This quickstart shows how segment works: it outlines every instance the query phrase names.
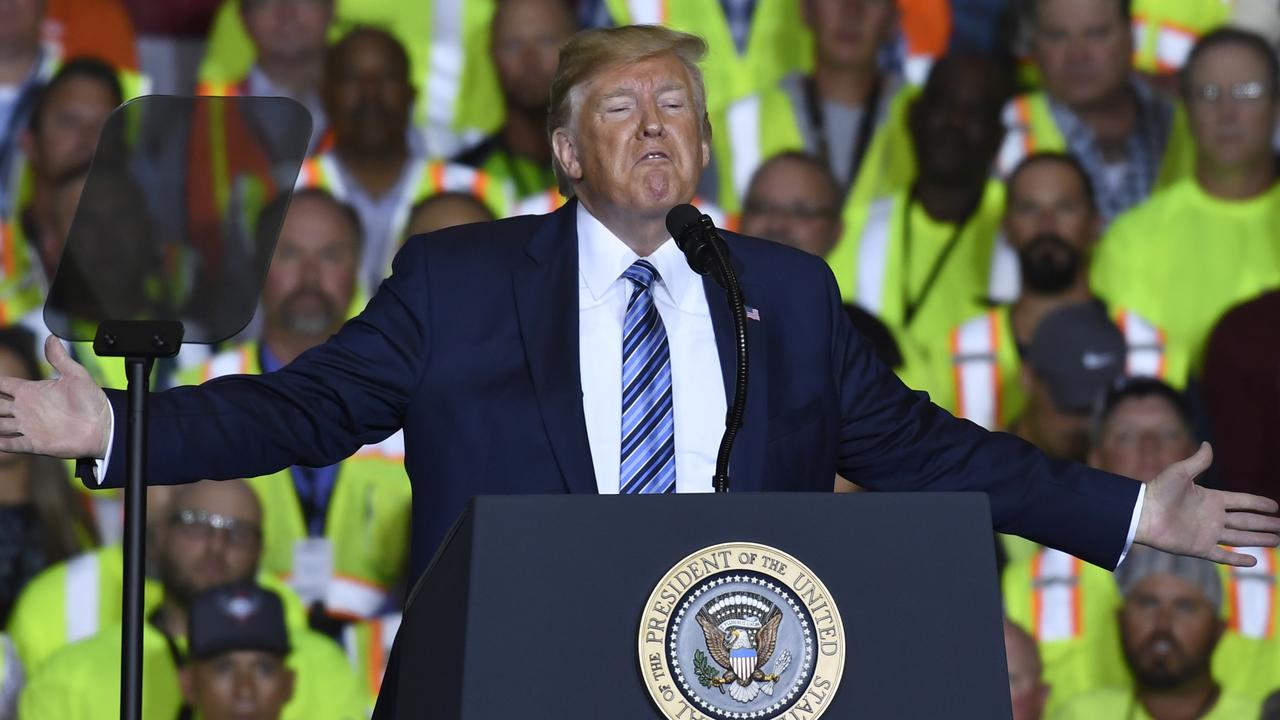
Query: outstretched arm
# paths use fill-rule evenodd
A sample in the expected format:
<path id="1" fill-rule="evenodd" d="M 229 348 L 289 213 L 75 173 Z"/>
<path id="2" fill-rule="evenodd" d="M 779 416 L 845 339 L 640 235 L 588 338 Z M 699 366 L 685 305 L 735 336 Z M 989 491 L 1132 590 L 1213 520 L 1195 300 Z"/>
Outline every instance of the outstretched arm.
<path id="1" fill-rule="evenodd" d="M 872 490 L 982 491 L 989 497 L 995 529 L 1029 538 L 1107 568 L 1114 568 L 1124 553 L 1138 495 L 1138 482 L 1073 463 L 1051 460 L 1033 446 L 1007 434 L 987 432 L 936 407 L 923 394 L 910 391 L 872 354 L 868 342 L 858 335 L 840 309 L 832 288 L 834 355 L 843 425 L 840 431 L 837 470 L 851 481 Z M 1201 557 L 1225 564 L 1252 566 L 1255 558 L 1219 546 L 1275 546 L 1280 543 L 1280 519 L 1264 515 L 1276 511 L 1276 502 L 1256 496 L 1212 490 L 1195 485 L 1193 479 L 1208 467 L 1212 455 L 1206 446 L 1193 457 L 1171 467 L 1147 485 L 1133 541 L 1174 553 Z"/>
<path id="2" fill-rule="evenodd" d="M 148 434 L 149 483 L 157 484 L 264 475 L 292 465 L 323 466 L 342 460 L 363 445 L 380 441 L 401 427 L 404 409 L 427 361 L 427 276 L 425 243 L 420 239 L 406 244 L 396 259 L 393 275 L 385 281 L 366 309 L 325 343 L 305 353 L 281 371 L 261 376 L 232 376 L 211 381 L 201 386 L 177 388 L 151 395 Z M 0 450 L 76 458 L 103 458 L 109 444 L 113 410 L 117 432 L 124 428 L 124 395 L 100 390 L 54 339 L 46 350 L 61 378 L 36 382 L 0 377 Z M 113 444 L 104 486 L 123 484 L 123 443 Z"/>

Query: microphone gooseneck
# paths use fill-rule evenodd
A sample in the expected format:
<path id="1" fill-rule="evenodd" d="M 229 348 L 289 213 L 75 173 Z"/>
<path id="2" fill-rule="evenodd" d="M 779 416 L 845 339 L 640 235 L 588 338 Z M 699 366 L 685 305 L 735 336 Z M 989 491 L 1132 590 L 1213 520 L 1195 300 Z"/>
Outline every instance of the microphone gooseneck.
<path id="1" fill-rule="evenodd" d="M 684 204 L 673 207 L 666 217 L 667 228 L 692 269 L 698 274 L 711 276 L 726 292 L 734 324 L 736 356 L 735 388 L 732 402 L 727 410 L 725 431 L 719 447 L 713 484 L 715 492 L 727 492 L 729 487 L 729 462 L 734 439 L 743 425 L 749 374 L 745 302 L 725 243 L 710 218 L 691 205 Z"/>

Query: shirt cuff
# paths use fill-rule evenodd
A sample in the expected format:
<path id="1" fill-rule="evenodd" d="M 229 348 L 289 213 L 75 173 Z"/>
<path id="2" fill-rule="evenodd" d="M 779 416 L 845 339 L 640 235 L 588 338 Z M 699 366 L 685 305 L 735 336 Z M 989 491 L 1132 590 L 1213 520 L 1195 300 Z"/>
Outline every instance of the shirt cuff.
<path id="1" fill-rule="evenodd" d="M 105 477 L 108 464 L 112 451 L 114 443 L 114 411 L 110 413 L 110 419 L 109 438 L 104 457 L 100 458 L 94 460 L 95 466 L 95 480 L 99 486 Z M 1133 532 L 1131 529 L 1130 538 L 1132 538 Z M 108 398 L 108 403 L 110 407 L 110 401 Z"/>
<path id="2" fill-rule="evenodd" d="M 1117 563 L 1117 569 L 1125 559 L 1134 541 L 1145 497 L 1145 483 L 1141 483 L 1131 520 L 1126 540 L 1121 554 Z"/>

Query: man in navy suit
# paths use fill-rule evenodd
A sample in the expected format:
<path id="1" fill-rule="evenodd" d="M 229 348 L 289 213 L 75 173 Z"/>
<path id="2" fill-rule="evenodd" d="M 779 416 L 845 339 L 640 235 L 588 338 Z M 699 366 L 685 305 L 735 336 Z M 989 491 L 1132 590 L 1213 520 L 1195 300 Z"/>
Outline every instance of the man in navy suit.
<path id="1" fill-rule="evenodd" d="M 734 365 L 732 325 L 723 291 L 689 269 L 664 226 L 668 209 L 691 199 L 710 150 L 703 87 L 696 63 L 706 48 L 700 39 L 657 27 L 626 27 L 580 33 L 564 48 L 552 90 L 549 122 L 558 178 L 574 200 L 553 214 L 460 227 L 409 240 L 368 308 L 328 341 L 275 374 L 229 378 L 156 394 L 151 400 L 150 463 L 153 483 L 256 476 L 294 465 L 325 466 L 404 428 L 407 470 L 414 484 L 414 573 L 420 571 L 469 497 L 478 494 L 708 491 Z M 744 428 L 731 461 L 735 491 L 831 491 L 836 472 L 871 490 L 981 490 L 989 495 L 996 528 L 1060 548 L 1103 567 L 1115 567 L 1132 541 L 1241 566 L 1254 560 L 1218 546 L 1276 545 L 1280 521 L 1260 515 L 1277 509 L 1271 500 L 1204 489 L 1191 482 L 1211 461 L 1207 446 L 1145 485 L 1077 465 L 1051 461 L 1025 442 L 953 418 L 898 382 L 846 319 L 831 272 L 816 258 L 766 241 L 725 234 L 754 320 L 748 321 L 752 378 Z M 0 378 L 0 450 L 99 458 L 107 467 L 89 484 L 122 485 L 123 451 L 112 432 L 125 426 L 123 397 L 100 391 L 55 342 L 45 348 L 61 379 L 39 383 Z"/>

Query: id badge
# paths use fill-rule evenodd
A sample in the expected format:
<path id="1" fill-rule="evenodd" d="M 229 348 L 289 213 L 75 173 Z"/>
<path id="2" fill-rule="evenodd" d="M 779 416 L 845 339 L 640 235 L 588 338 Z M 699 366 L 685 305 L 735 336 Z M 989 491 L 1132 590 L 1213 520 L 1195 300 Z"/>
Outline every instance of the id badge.
<path id="1" fill-rule="evenodd" d="M 307 606 L 325 600 L 327 587 L 333 572 L 333 557 L 332 546 L 328 538 L 305 538 L 295 542 L 293 552 L 293 564 L 290 584 Z"/>

